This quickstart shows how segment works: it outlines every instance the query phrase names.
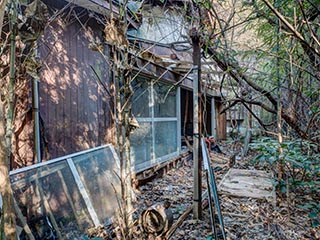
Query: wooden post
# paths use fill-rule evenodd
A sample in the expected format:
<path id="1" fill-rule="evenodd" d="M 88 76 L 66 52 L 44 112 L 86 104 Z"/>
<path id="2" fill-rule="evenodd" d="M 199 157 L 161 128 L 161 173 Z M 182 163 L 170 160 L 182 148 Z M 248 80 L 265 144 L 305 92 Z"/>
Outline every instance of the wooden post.
<path id="1" fill-rule="evenodd" d="M 201 68 L 200 61 L 200 48 L 199 39 L 200 41 L 199 35 L 196 29 L 192 27 L 190 34 L 192 40 L 193 48 L 193 150 L 194 172 L 194 183 L 193 206 L 193 210 L 194 218 L 197 219 L 201 218 L 201 186 L 201 157 L 199 148 L 200 144 L 201 133 L 199 125 L 200 113 L 199 100 L 201 88 L 200 87 L 200 80 L 201 76 L 200 69 Z"/>

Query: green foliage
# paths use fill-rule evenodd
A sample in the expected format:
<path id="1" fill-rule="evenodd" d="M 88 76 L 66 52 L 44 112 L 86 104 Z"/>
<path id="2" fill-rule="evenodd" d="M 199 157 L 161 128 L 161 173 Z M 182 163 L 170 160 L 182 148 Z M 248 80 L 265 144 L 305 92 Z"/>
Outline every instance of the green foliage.
<path id="1" fill-rule="evenodd" d="M 276 139 L 266 137 L 258 140 L 251 144 L 250 143 L 250 148 L 260 153 L 253 159 L 254 163 L 270 167 L 274 169 L 279 159 L 279 147 L 281 146 L 283 152 L 282 158 L 286 167 L 286 172 L 289 179 L 290 189 L 295 193 L 301 195 L 308 195 L 317 198 L 317 195 L 320 191 L 320 154 L 316 153 L 317 149 L 317 145 L 303 141 L 288 141 L 284 142 L 280 145 Z M 313 199 L 299 208 L 310 210 L 309 217 L 314 227 L 319 225 L 320 209 L 320 203 Z M 278 183 L 278 189 L 283 193 L 287 192 L 285 181 L 283 180 Z"/>
<path id="2" fill-rule="evenodd" d="M 312 227 L 316 227 L 320 226 L 320 219 L 319 221 L 320 213 L 320 202 L 310 201 L 304 205 L 300 205 L 299 208 L 304 209 L 310 211 L 309 215 L 307 216 L 309 217 L 311 221 Z"/>
<path id="3" fill-rule="evenodd" d="M 261 153 L 253 159 L 256 163 L 257 161 L 264 162 L 270 164 L 274 164 L 279 158 L 279 153 L 278 149 L 281 147 L 283 151 L 283 160 L 292 168 L 303 170 L 307 171 L 307 176 L 311 177 L 316 176 L 320 176 L 320 164 L 319 162 L 320 154 L 316 154 L 315 151 L 317 149 L 317 145 L 307 142 L 299 140 L 300 141 L 290 141 L 284 142 L 280 145 L 276 139 L 265 137 L 250 144 L 250 148 L 255 150 Z"/>
<path id="4" fill-rule="evenodd" d="M 309 98 L 311 103 L 313 102 L 310 96 L 310 90 L 319 97 L 319 91 L 314 91 L 319 88 L 317 73 L 318 69 L 309 66 L 314 66 L 315 61 L 318 57 L 313 58 L 302 44 L 278 18 L 262 1 L 245 1 L 245 5 L 250 5 L 253 13 L 256 17 L 256 19 L 247 23 L 249 27 L 256 30 L 257 34 L 262 41 L 260 46 L 258 47 L 259 51 L 256 55 L 259 64 L 258 69 L 266 75 L 256 79 L 263 84 L 268 77 L 269 85 L 263 85 L 270 89 L 277 87 L 278 81 L 277 80 L 279 76 L 283 79 L 282 83 L 291 78 L 290 89 L 301 92 L 301 96 L 307 99 Z M 316 37 L 319 40 L 320 35 L 319 28 L 314 24 L 320 21 L 320 15 L 316 15 L 320 0 L 301 1 L 301 7 L 298 1 L 290 0 L 277 0 L 272 2 L 274 6 L 280 13 L 305 39 L 313 48 L 318 48 L 312 39 L 309 27 L 311 27 Z M 300 24 L 305 21 L 304 15 L 310 19 L 310 25 Z M 307 84 L 302 84 L 302 79 Z"/>

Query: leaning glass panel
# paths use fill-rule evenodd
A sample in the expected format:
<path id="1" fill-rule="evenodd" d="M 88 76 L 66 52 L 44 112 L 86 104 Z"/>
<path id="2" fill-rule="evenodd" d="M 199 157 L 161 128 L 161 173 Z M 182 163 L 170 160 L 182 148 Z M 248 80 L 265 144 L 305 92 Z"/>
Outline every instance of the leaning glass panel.
<path id="1" fill-rule="evenodd" d="M 115 215 L 117 209 L 119 209 L 118 202 L 120 194 L 119 167 L 119 162 L 115 159 L 114 152 L 109 147 L 90 152 L 85 154 L 74 157 L 72 159 L 79 175 L 82 183 L 89 197 L 100 223 L 105 224 Z"/>
<path id="2" fill-rule="evenodd" d="M 158 158 L 162 157 L 169 154 L 177 151 L 177 124 L 176 120 L 171 122 L 155 122 L 155 157 Z"/>
<path id="3" fill-rule="evenodd" d="M 29 239 L 28 234 L 28 227 L 31 231 L 31 234 L 37 239 L 54 239 L 58 238 L 71 239 L 78 237 L 85 233 L 87 228 L 94 225 L 87 210 L 86 206 L 75 182 L 71 172 L 65 160 L 63 160 L 14 174 L 10 175 L 15 202 L 15 207 L 17 218 L 17 228 L 20 239 Z"/>

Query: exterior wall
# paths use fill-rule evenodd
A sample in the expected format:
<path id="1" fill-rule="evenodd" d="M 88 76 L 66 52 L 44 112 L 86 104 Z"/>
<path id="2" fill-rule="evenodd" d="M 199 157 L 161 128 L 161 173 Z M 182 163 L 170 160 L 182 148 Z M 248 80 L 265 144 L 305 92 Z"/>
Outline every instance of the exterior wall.
<path id="1" fill-rule="evenodd" d="M 111 106 L 112 99 L 97 80 L 97 75 L 109 89 L 110 82 L 109 65 L 99 52 L 89 49 L 89 42 L 98 41 L 102 31 L 95 21 L 84 19 L 80 19 L 85 26 L 85 30 L 76 19 L 71 17 L 67 23 L 66 19 L 59 18 L 52 23 L 46 30 L 44 36 L 38 44 L 39 50 L 39 54 L 43 63 L 42 67 L 39 87 L 40 109 L 40 116 L 42 120 L 41 132 L 42 140 L 42 159 L 48 159 L 58 157 L 78 151 L 101 145 L 112 141 Z"/>
<path id="2" fill-rule="evenodd" d="M 215 109 L 216 129 L 216 135 L 217 140 L 225 140 L 227 139 L 226 124 L 226 114 L 220 114 L 220 112 L 223 108 L 224 107 L 222 103 L 217 99 L 215 101 Z"/>

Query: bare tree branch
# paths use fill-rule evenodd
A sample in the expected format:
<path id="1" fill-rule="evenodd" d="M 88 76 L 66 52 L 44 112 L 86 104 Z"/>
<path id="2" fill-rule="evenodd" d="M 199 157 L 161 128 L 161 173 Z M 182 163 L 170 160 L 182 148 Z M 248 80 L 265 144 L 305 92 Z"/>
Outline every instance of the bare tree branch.
<path id="1" fill-rule="evenodd" d="M 304 37 L 297 31 L 296 30 L 285 18 L 268 0 L 262 0 L 268 7 L 279 19 L 295 36 L 301 43 L 303 45 L 307 47 L 313 52 L 320 57 L 320 54 L 319 49 L 316 48 L 306 41 Z"/>

